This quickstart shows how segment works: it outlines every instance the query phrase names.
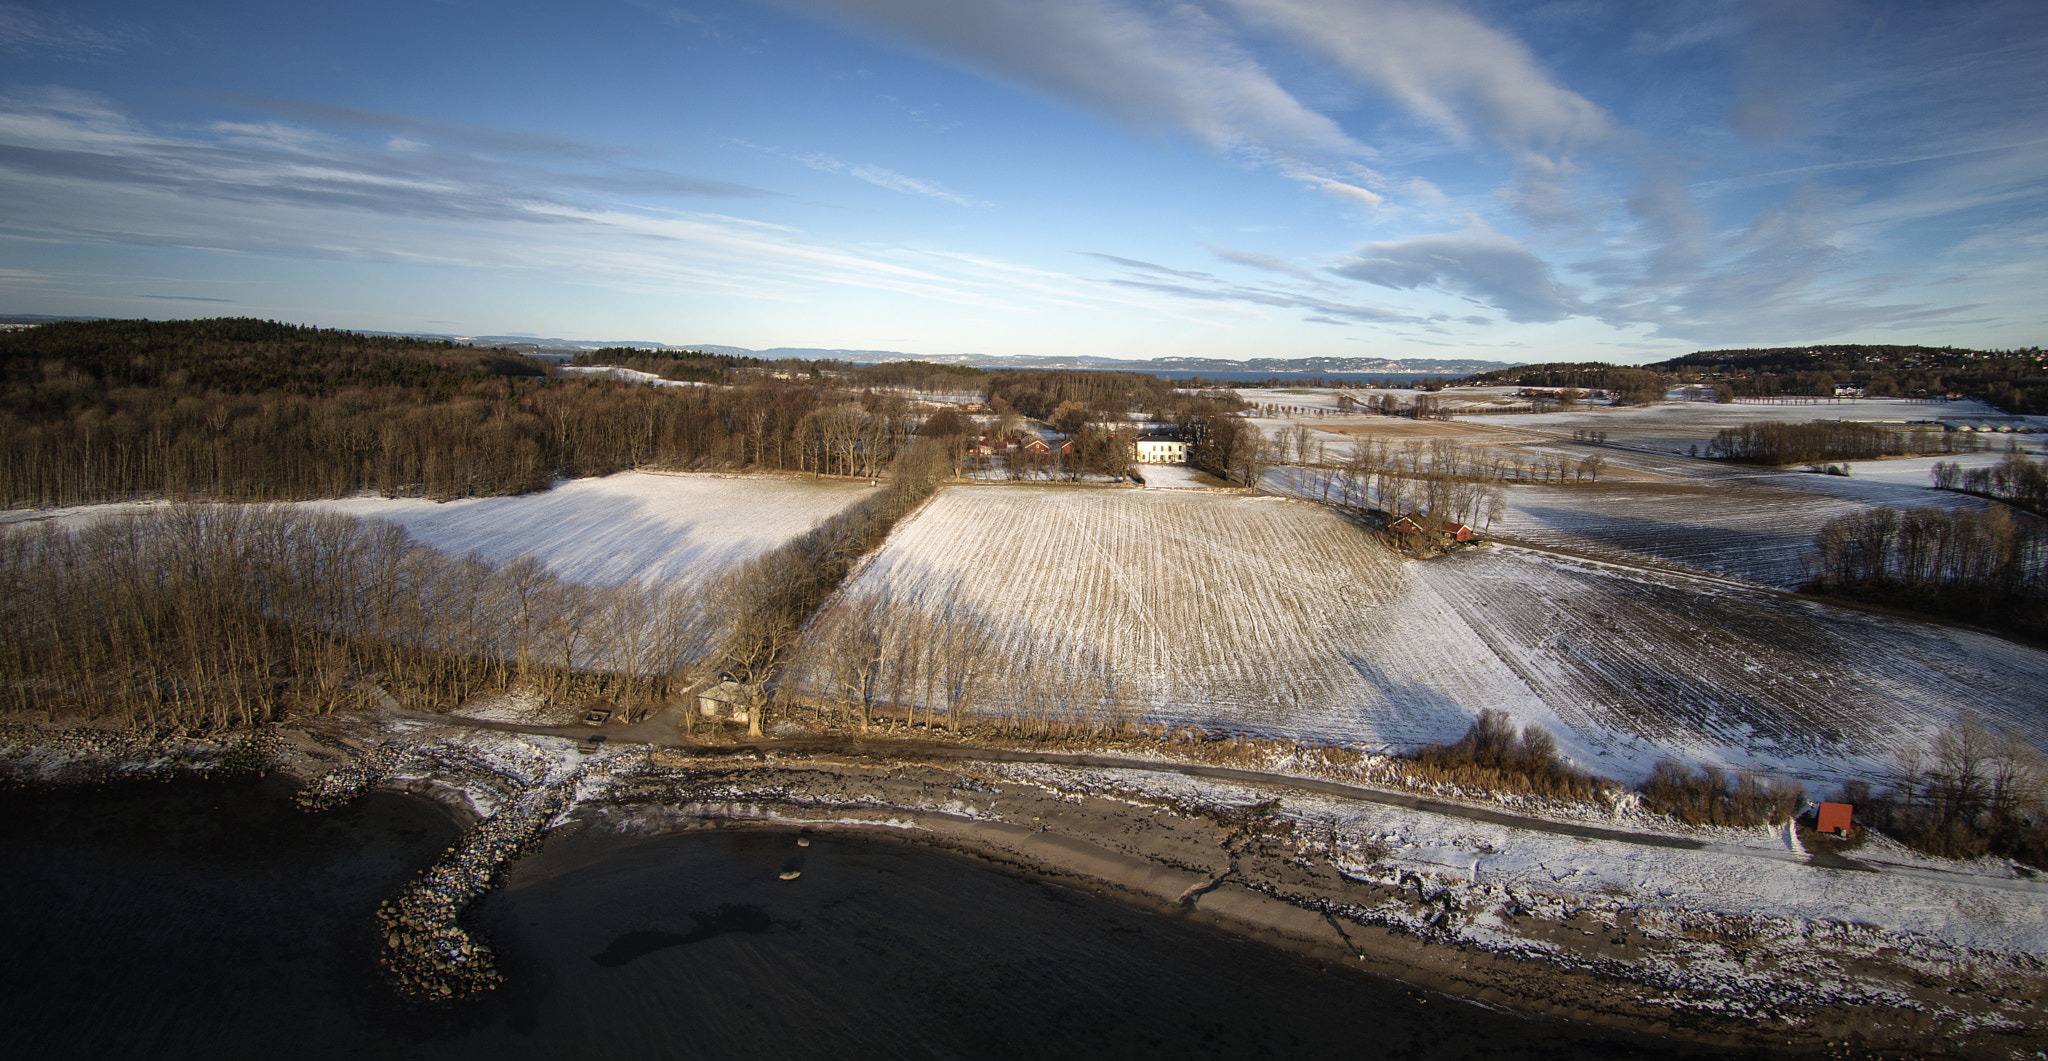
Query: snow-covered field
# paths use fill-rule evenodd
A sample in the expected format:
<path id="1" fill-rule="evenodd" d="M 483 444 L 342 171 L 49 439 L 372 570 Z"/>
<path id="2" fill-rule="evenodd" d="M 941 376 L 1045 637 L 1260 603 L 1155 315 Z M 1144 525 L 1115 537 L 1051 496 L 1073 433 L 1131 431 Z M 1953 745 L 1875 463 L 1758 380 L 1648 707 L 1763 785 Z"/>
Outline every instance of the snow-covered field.
<path id="1" fill-rule="evenodd" d="M 1574 412 L 1499 415 L 1482 418 L 1486 425 L 1570 436 L 1578 430 L 1604 431 L 1614 443 L 1676 453 L 1688 452 L 1694 444 L 1702 448 L 1720 429 L 1756 423 L 1804 423 L 1816 420 L 1838 420 L 1905 423 L 2003 415 L 1975 400 L 1930 403 L 1893 399 L 1819 400 L 1816 404 L 1781 405 L 1748 403 L 1667 402 L 1651 406 L 1585 408 Z"/>
<path id="2" fill-rule="evenodd" d="M 1225 487 L 1230 485 L 1186 464 L 1147 464 L 1140 466 L 1139 470 L 1148 489 L 1203 489 Z"/>
<path id="3" fill-rule="evenodd" d="M 1818 783 L 1880 777 L 1894 750 L 1919 744 L 1966 709 L 1996 726 L 2038 736 L 2048 724 L 2048 703 L 2037 693 L 2048 681 L 2048 653 L 1973 631 L 1876 615 L 1756 590 L 1735 583 L 1566 560 L 1527 550 L 1499 546 L 1412 565 L 1410 570 L 1515 677 L 1518 687 L 1550 707 L 1592 754 L 1591 768 L 1622 779 L 1641 776 L 1662 756 L 1785 772 Z"/>
<path id="4" fill-rule="evenodd" d="M 637 383 L 666 387 L 695 387 L 707 385 L 700 382 L 669 380 L 652 373 L 616 366 L 564 366 L 558 370 L 565 374 L 595 378 L 607 378 L 622 382 Z"/>
<path id="5" fill-rule="evenodd" d="M 499 562 L 531 552 L 561 578 L 604 586 L 633 580 L 699 582 L 796 537 L 874 489 L 866 484 L 739 476 L 628 472 L 606 477 L 566 481 L 540 494 L 438 502 L 415 499 L 362 498 L 304 503 L 307 508 L 385 520 L 404 526 L 415 538 L 456 555 L 474 552 Z"/>
<path id="6" fill-rule="evenodd" d="M 1634 781 L 1665 756 L 1790 773 L 1820 786 L 1874 774 L 1894 749 L 1922 739 L 1965 709 L 2038 734 L 2048 717 L 2037 691 L 2048 683 L 2048 654 L 1981 634 L 1839 609 L 1718 580 L 1584 562 L 1504 546 L 1426 562 L 1400 559 L 1330 512 L 1296 502 L 1219 494 L 952 486 L 895 532 L 848 592 L 955 593 L 991 623 L 987 650 L 1014 674 L 1036 657 L 1102 660 L 1152 721 L 1398 748 L 1457 738 L 1484 707 L 1551 728 L 1568 754 L 1596 772 Z"/>
<path id="7" fill-rule="evenodd" d="M 1519 485 L 1503 488 L 1507 512 L 1489 528 L 1494 537 L 1640 563 L 1671 563 L 1791 589 L 1809 578 L 1808 560 L 1816 533 L 1827 521 L 1878 505 L 1982 509 L 1990 503 L 1964 495 L 1878 483 L 1862 486 L 1839 477 L 1795 473 L 1750 480 L 1724 480 L 1702 485 L 1671 483 L 1608 483 L 1567 486 Z"/>
<path id="8" fill-rule="evenodd" d="M 1966 470 L 1994 466 L 2006 459 L 2006 453 L 1994 452 L 1847 462 L 1852 477 L 1859 480 L 1932 489 L 1931 471 L 1934 464 L 1945 462 L 1958 464 Z"/>

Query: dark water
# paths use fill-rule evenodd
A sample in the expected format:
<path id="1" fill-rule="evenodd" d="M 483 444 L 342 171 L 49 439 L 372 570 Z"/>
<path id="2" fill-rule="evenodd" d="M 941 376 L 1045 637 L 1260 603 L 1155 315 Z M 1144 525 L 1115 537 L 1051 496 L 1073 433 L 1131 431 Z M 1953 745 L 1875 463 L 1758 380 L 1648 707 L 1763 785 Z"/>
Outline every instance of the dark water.
<path id="1" fill-rule="evenodd" d="M 396 1002 L 376 980 L 369 911 L 456 836 L 454 827 L 431 805 L 386 795 L 320 818 L 305 818 L 254 788 L 180 784 L 98 794 L 0 800 L 0 898 L 11 913 L 0 946 L 0 1040 L 11 1057 L 855 1058 L 1280 1057 L 1331 1054 L 1417 1058 L 1709 1056 L 1678 1044 L 1617 1038 L 1573 1026 L 1523 1021 L 1391 985 L 1331 973 L 1243 942 L 933 851 L 882 841 L 824 836 L 799 849 L 792 833 L 693 834 L 625 844 L 582 834 L 554 838 L 477 911 L 512 980 L 503 991 L 450 1009 L 417 1010 Z"/>

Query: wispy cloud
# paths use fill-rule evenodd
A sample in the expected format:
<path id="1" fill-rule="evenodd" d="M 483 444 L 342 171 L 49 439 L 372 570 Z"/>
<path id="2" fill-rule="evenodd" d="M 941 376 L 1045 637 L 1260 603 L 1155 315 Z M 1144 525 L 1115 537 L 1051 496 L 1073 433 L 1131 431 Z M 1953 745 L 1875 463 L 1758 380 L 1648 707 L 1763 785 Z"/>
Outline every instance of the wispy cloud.
<path id="1" fill-rule="evenodd" d="M 1282 257 L 1231 247 L 1206 243 L 1202 245 L 1218 258 L 1233 263 L 1284 275 L 1319 286 L 1330 286 L 1328 281 Z"/>
<path id="2" fill-rule="evenodd" d="M 1325 55 L 1362 82 L 1374 86 L 1414 114 L 1462 142 L 1482 137 L 1513 151 L 1555 155 L 1606 138 L 1612 129 L 1604 110 L 1555 82 L 1525 45 L 1460 8 L 1437 0 L 1226 0 L 1242 16 L 1281 31 L 1305 49 Z"/>
<path id="3" fill-rule="evenodd" d="M 154 300 L 229 304 L 235 304 L 237 300 L 221 298 L 156 294 L 143 294 L 135 297 Z"/>
<path id="4" fill-rule="evenodd" d="M 1139 131 L 1177 133 L 1216 150 L 1258 146 L 1292 154 L 1354 157 L 1368 152 L 1333 120 L 1311 109 L 1286 90 L 1236 40 L 1229 28 L 1198 7 L 1185 3 L 1139 5 L 1118 0 L 880 0 L 776 0 L 785 6 L 837 17 L 864 28 L 875 29 L 941 58 L 1077 105 Z"/>
<path id="5" fill-rule="evenodd" d="M 1180 270 L 1150 262 L 1097 252 L 1081 252 L 1085 255 L 1134 269 L 1200 281 L 1215 281 L 1217 278 L 1209 274 Z"/>
<path id="6" fill-rule="evenodd" d="M 745 300 L 802 303 L 832 288 L 886 292 L 928 303 L 966 306 L 998 314 L 1020 314 L 1054 308 L 1093 313 L 1135 310 L 1210 324 L 1181 298 L 960 252 L 901 246 L 840 247 L 774 222 L 591 194 L 584 176 L 526 164 L 473 166 L 397 153 L 291 124 L 161 127 L 135 120 L 101 99 L 60 93 L 32 100 L 0 99 L 0 230 L 19 237 L 267 254 L 281 257 L 411 263 L 492 271 L 523 271 L 630 292 L 706 294 Z M 506 173 L 534 175 L 535 184 L 514 186 L 504 183 Z"/>
<path id="7" fill-rule="evenodd" d="M 1308 293 L 1225 281 L 1206 273 L 1175 269 L 1150 262 L 1094 252 L 1083 252 L 1090 256 L 1129 268 L 1137 274 L 1108 279 L 1107 283 L 1192 301 L 1311 311 L 1311 316 L 1302 318 L 1320 323 L 1419 324 L 1429 322 L 1426 318 L 1385 307 L 1343 302 Z M 1265 257 L 1236 252 L 1255 261 Z M 1294 272 L 1289 267 L 1277 271 Z"/>
<path id="8" fill-rule="evenodd" d="M 89 21 L 12 4 L 0 4 L 0 53 L 38 53 L 73 59 L 91 58 L 119 51 L 132 45 L 142 38 L 133 28 L 97 20 Z"/>
<path id="9" fill-rule="evenodd" d="M 843 174 L 892 191 L 938 199 L 969 207 L 988 207 L 990 203 L 951 191 L 938 182 L 910 176 L 873 164 L 849 164 L 823 153 L 806 153 L 790 156 L 819 171 Z M 787 154 L 771 148 L 757 148 L 777 154 Z"/>

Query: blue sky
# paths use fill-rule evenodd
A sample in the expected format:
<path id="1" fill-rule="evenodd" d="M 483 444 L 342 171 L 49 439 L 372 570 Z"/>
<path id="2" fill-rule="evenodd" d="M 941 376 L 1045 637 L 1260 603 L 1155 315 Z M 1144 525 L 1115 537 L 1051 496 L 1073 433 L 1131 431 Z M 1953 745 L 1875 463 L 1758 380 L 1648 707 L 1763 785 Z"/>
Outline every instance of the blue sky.
<path id="1" fill-rule="evenodd" d="M 2048 4 L 1673 0 L 1658 3 L 1395 0 L 619 0 L 331 4 L 0 2 L 0 312 L 168 317 L 236 314 L 363 329 L 957 353 L 1239 357 L 1378 356 L 1642 362 L 1706 347 L 1861 341 L 2010 347 L 2040 344 L 2048 326 Z"/>

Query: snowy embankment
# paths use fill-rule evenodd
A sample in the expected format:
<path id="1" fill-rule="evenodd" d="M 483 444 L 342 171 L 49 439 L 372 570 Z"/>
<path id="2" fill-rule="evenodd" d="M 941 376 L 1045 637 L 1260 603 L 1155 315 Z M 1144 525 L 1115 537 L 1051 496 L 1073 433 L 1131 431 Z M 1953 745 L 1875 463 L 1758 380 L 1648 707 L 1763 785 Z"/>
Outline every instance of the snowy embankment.
<path id="1" fill-rule="evenodd" d="M 1451 888 L 1470 906 L 1492 906 L 1508 893 L 1609 913 L 1662 908 L 1675 916 L 1724 914 L 1773 921 L 1787 947 L 1796 949 L 1815 922 L 1861 925 L 1872 934 L 1899 940 L 1920 936 L 1929 949 L 1971 948 L 2024 954 L 2048 951 L 2048 882 L 2020 878 L 1986 860 L 1982 864 L 1938 863 L 1899 849 L 1900 865 L 1880 864 L 1878 872 L 1848 872 L 1815 866 L 1781 826 L 1729 831 L 1727 841 L 1692 848 L 1609 842 L 1589 844 L 1577 837 L 1440 815 L 1429 811 L 1154 771 L 1006 764 L 991 768 L 1004 775 L 1060 791 L 1122 793 L 1197 805 L 1244 807 L 1279 797 L 1279 812 L 1307 836 L 1336 834 L 1347 873 L 1368 880 L 1390 867 L 1430 877 L 1431 890 Z M 1464 929 L 1475 940 L 1526 947 L 1529 940 L 1479 918 Z"/>
<path id="2" fill-rule="evenodd" d="M 821 482 L 776 478 L 634 471 L 598 478 L 565 481 L 540 494 L 437 502 L 418 499 L 361 498 L 303 503 L 308 509 L 338 512 L 400 524 L 417 539 L 453 554 L 475 553 L 499 562 L 532 553 L 560 578 L 599 586 L 629 581 L 700 582 L 794 538 L 873 490 L 867 483 Z"/>

